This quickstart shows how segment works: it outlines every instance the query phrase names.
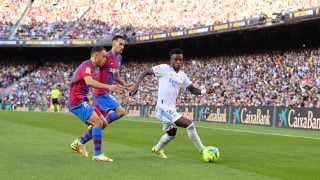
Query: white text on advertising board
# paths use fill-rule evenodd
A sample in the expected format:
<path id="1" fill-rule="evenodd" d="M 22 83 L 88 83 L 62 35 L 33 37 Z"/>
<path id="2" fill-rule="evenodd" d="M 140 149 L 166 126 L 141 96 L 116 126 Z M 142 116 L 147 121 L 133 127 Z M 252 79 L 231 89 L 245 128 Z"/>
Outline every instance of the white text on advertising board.
<path id="1" fill-rule="evenodd" d="M 315 129 L 319 130 L 320 128 L 320 118 L 318 118 L 314 117 L 314 115 L 312 111 L 308 111 L 307 116 L 301 116 L 301 114 L 299 113 L 296 114 L 294 109 L 291 109 L 288 114 L 288 126 L 294 128 L 300 128 L 311 129 Z"/>
<path id="2" fill-rule="evenodd" d="M 257 113 L 252 113 L 249 109 L 249 111 L 245 108 L 244 107 L 241 111 L 241 123 L 246 124 L 253 124 L 266 125 L 270 125 L 270 119 L 271 117 L 269 111 L 268 109 L 267 112 L 265 115 L 261 114 L 261 109 L 257 109 L 256 112 Z"/>
<path id="3" fill-rule="evenodd" d="M 221 112 L 220 108 L 217 108 L 216 113 L 210 113 L 209 115 L 206 119 L 207 121 L 218 122 L 227 122 L 227 113 L 225 108 L 223 112 Z M 205 111 L 205 112 L 209 111 L 209 110 L 208 106 Z"/>

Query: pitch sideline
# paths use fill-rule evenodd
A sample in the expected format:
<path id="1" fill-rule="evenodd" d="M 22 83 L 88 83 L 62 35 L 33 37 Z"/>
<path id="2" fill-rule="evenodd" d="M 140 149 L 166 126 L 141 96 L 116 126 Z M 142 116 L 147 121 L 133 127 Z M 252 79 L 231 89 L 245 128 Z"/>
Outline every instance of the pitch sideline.
<path id="1" fill-rule="evenodd" d="M 273 133 L 259 132 L 255 131 L 239 130 L 235 129 L 221 128 L 208 127 L 202 126 L 197 125 L 196 127 L 198 128 L 211 129 L 217 130 L 230 131 L 246 133 L 259 134 L 267 135 L 280 136 L 296 138 L 300 138 L 316 140 L 320 140 L 320 136 L 319 138 L 315 137 L 301 136 L 295 135 L 281 134 L 277 133 Z M 161 123 L 159 122 L 155 122 L 143 120 L 122 119 L 128 121 L 132 121 L 144 123 Z"/>

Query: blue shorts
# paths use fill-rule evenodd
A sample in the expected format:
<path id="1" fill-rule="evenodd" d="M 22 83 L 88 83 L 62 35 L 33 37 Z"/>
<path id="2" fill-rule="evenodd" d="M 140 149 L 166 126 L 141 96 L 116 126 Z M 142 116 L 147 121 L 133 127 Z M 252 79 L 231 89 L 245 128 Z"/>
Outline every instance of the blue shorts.
<path id="1" fill-rule="evenodd" d="M 71 107 L 71 106 L 68 107 L 70 111 L 78 117 L 85 123 L 86 123 L 89 118 L 94 111 L 95 111 L 94 106 L 90 104 L 87 100 L 82 101 L 80 104 L 79 104 L 75 106 Z"/>
<path id="2" fill-rule="evenodd" d="M 101 113 L 106 112 L 104 113 L 108 113 L 111 110 L 115 110 L 116 108 L 120 106 L 119 102 L 117 102 L 117 101 L 113 96 L 108 93 L 105 94 L 100 96 L 94 96 L 95 101 L 99 106 L 101 110 Z"/>

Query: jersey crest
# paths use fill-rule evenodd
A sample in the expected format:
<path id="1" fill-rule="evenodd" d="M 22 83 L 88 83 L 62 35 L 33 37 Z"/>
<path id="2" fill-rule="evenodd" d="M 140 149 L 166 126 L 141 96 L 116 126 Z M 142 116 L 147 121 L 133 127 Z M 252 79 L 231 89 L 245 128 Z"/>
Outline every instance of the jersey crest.
<path id="1" fill-rule="evenodd" d="M 85 70 L 86 75 L 87 74 L 91 74 L 91 68 L 87 67 Z"/>

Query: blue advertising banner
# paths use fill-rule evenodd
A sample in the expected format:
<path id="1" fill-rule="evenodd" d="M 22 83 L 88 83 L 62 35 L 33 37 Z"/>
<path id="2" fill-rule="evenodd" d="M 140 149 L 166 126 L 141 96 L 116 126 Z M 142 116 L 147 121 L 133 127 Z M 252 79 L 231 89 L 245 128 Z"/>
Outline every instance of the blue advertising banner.
<path id="1" fill-rule="evenodd" d="M 239 107 L 231 106 L 198 106 L 195 105 L 191 106 L 177 106 L 177 112 L 178 112 L 187 118 L 196 121 L 200 121 L 213 122 L 235 124 L 251 125 L 255 125 L 271 127 L 286 128 L 303 129 L 316 130 L 320 130 L 320 113 L 319 109 L 313 108 L 300 108 L 278 107 L 251 107 L 243 106 Z M 156 117 L 155 109 L 155 105 L 124 105 L 126 110 L 126 114 L 129 116 L 152 117 Z"/>

